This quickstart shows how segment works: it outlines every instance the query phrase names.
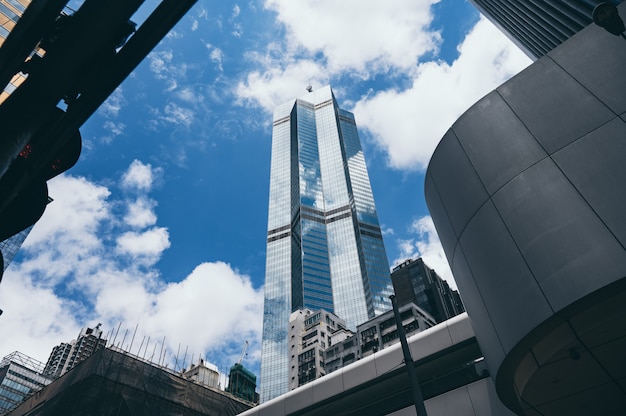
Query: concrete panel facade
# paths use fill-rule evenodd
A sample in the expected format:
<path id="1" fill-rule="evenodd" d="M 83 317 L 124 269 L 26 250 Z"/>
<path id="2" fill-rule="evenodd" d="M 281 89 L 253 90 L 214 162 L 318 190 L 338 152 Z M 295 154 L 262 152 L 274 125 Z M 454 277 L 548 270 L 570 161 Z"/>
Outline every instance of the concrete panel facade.
<path id="1" fill-rule="evenodd" d="M 591 24 L 516 76 L 483 98 L 458 119 L 442 139 L 431 160 L 425 183 L 426 199 L 462 297 L 501 400 L 519 415 L 626 414 L 626 366 L 617 363 L 618 349 L 625 345 L 622 319 L 626 318 L 626 227 L 626 89 L 626 41 Z M 620 14 L 626 17 L 626 4 L 619 5 Z M 594 342 L 594 335 L 602 337 L 603 343 Z"/>

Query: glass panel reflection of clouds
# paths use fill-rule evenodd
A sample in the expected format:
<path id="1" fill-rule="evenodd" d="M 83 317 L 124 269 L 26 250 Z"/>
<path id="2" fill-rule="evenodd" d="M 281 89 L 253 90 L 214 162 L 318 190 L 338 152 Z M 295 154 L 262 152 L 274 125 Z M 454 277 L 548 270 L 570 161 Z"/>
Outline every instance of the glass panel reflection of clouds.
<path id="1" fill-rule="evenodd" d="M 325 309 L 346 320 L 348 327 L 355 329 L 357 325 L 391 308 L 389 297 L 392 293 L 389 268 L 366 166 L 354 118 L 351 113 L 339 108 L 331 89 L 327 86 L 276 108 L 274 114 L 268 222 L 268 240 L 266 257 L 265 302 L 260 387 L 261 403 L 288 391 L 288 364 L 290 355 L 287 337 L 290 313 L 298 308 Z"/>

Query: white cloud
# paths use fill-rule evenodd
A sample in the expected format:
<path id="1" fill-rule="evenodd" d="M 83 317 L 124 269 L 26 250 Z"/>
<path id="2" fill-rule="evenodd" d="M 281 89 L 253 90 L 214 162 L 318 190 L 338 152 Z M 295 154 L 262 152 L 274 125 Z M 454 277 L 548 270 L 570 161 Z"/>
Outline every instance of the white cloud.
<path id="1" fill-rule="evenodd" d="M 47 360 L 53 346 L 61 342 L 66 342 L 76 337 L 80 328 L 74 317 L 74 308 L 70 300 L 59 298 L 52 289 L 33 282 L 29 275 L 17 274 L 12 266 L 7 272 L 0 288 L 0 307 L 4 312 L 1 317 L 2 325 L 2 332 L 7 335 L 0 337 L 0 356 L 3 357 L 13 351 L 18 351 L 42 361 Z"/>
<path id="2" fill-rule="evenodd" d="M 182 39 L 184 35 L 180 32 L 176 30 L 170 30 L 166 35 L 167 38 L 174 39 Z"/>
<path id="3" fill-rule="evenodd" d="M 98 112 L 108 118 L 114 118 L 118 116 L 123 106 L 127 103 L 124 97 L 122 87 L 118 86 L 114 91 L 98 109 Z"/>
<path id="4" fill-rule="evenodd" d="M 408 259 L 414 259 L 418 257 L 422 257 L 424 261 L 430 268 L 435 270 L 439 276 L 446 280 L 453 289 L 457 288 L 449 265 L 431 217 L 425 216 L 414 221 L 409 228 L 409 232 L 416 235 L 416 238 L 408 239 L 398 239 L 397 243 L 400 250 L 400 256 L 393 261 L 393 266 L 397 265 Z"/>
<path id="5" fill-rule="evenodd" d="M 155 74 L 157 78 L 164 78 L 166 73 L 169 72 L 169 67 L 173 58 L 173 52 L 170 50 L 164 50 L 152 52 L 148 55 L 149 63 L 150 70 Z"/>
<path id="6" fill-rule="evenodd" d="M 332 77 L 345 75 L 360 79 L 369 79 L 375 74 L 391 75 L 413 71 L 420 57 L 427 52 L 435 52 L 440 42 L 440 33 L 428 29 L 432 19 L 431 6 L 440 0 L 415 1 L 409 0 L 395 0 L 384 2 L 369 0 L 349 0 L 340 2 L 329 0 L 308 0 L 295 2 L 287 0 L 266 0 L 265 7 L 276 12 L 278 21 L 287 29 L 285 44 L 270 43 L 264 53 L 251 53 L 246 56 L 260 68 L 250 72 L 238 83 L 235 92 L 240 104 L 259 105 L 269 112 L 277 105 L 304 94 L 306 86 L 310 83 L 314 86 L 326 85 Z"/>
<path id="7" fill-rule="evenodd" d="M 293 2 L 285 0 L 266 0 L 266 7 L 276 11 L 278 20 L 287 28 L 288 46 L 275 43 L 268 45 L 266 52 L 249 54 L 248 59 L 257 63 L 259 69 L 251 71 L 238 83 L 235 92 L 240 104 L 259 106 L 270 112 L 278 105 L 303 94 L 306 84 L 325 85 L 333 77 L 349 75 L 366 79 L 375 74 L 385 74 L 389 79 L 400 73 L 409 78 L 410 86 L 379 91 L 371 91 L 356 103 L 353 110 L 360 128 L 370 133 L 376 143 L 387 155 L 389 165 L 397 169 L 424 170 L 442 135 L 468 107 L 491 90 L 530 64 L 530 60 L 486 19 L 481 19 L 458 47 L 459 57 L 452 63 L 441 61 L 418 62 L 427 51 L 436 54 L 441 35 L 430 30 L 432 1 L 419 2 L 399 0 L 391 2 L 334 2 L 330 0 Z"/>
<path id="8" fill-rule="evenodd" d="M 239 5 L 235 4 L 230 18 L 229 20 L 233 27 L 233 29 L 231 32 L 232 35 L 237 38 L 241 38 L 243 34 L 243 28 L 241 24 L 235 21 L 239 16 L 241 12 L 241 7 L 240 9 Z"/>
<path id="9" fill-rule="evenodd" d="M 219 48 L 216 47 L 209 43 L 204 44 L 209 51 L 209 57 L 212 62 L 216 63 L 217 67 L 220 72 L 224 70 L 222 64 L 224 55 L 223 51 Z"/>
<path id="10" fill-rule="evenodd" d="M 160 116 L 160 120 L 169 123 L 173 124 L 182 125 L 189 127 L 194 120 L 195 114 L 193 110 L 183 107 L 175 103 L 169 102 L 165 107 L 162 114 Z"/>
<path id="11" fill-rule="evenodd" d="M 327 70 L 333 73 L 346 70 L 367 71 L 371 68 L 377 72 L 395 68 L 404 70 L 412 68 L 422 54 L 436 49 L 439 41 L 439 33 L 427 29 L 432 19 L 431 6 L 440 0 L 390 0 L 386 1 L 368 0 L 305 0 L 296 2 L 289 0 L 266 0 L 265 7 L 276 12 L 278 21 L 286 26 L 290 53 L 303 49 L 311 54 L 323 53 L 327 63 Z"/>
<path id="12" fill-rule="evenodd" d="M 123 175 L 121 184 L 123 188 L 140 190 L 144 191 L 148 191 L 152 188 L 155 172 L 150 164 L 145 164 L 140 161 L 135 159 L 130 165 L 128 170 Z"/>
<path id="13" fill-rule="evenodd" d="M 188 67 L 186 63 L 174 61 L 174 51 L 170 49 L 154 51 L 147 55 L 150 70 L 154 73 L 156 79 L 164 81 L 166 87 L 166 91 L 172 91 L 180 84 L 180 80 L 184 80 L 186 76 Z"/>
<path id="14" fill-rule="evenodd" d="M 150 199 L 142 197 L 129 203 L 127 209 L 127 213 L 124 218 L 124 222 L 134 228 L 142 228 L 156 224 L 157 219 L 156 214 L 153 212 L 156 202 Z"/>
<path id="15" fill-rule="evenodd" d="M 110 194 L 108 189 L 90 182 L 83 178 L 77 178 L 65 175 L 60 175 L 48 182 L 49 194 L 54 200 L 47 207 L 42 217 L 33 229 L 23 245 L 23 250 L 32 253 L 21 265 L 21 274 L 37 276 L 39 285 L 55 286 L 76 268 L 88 269 L 90 265 L 88 258 L 102 250 L 102 241 L 97 236 L 103 225 L 111 216 L 111 208 L 107 200 Z"/>
<path id="16" fill-rule="evenodd" d="M 104 129 L 108 130 L 113 136 L 117 136 L 123 134 L 126 127 L 124 123 L 120 122 L 116 123 L 112 121 L 108 120 L 109 121 L 105 121 L 104 126 L 103 124 Z"/>
<path id="17" fill-rule="evenodd" d="M 150 350 L 166 336 L 165 346 L 169 360 L 179 344 L 189 347 L 188 363 L 192 352 L 196 355 L 209 353 L 208 359 L 224 367 L 231 364 L 233 349 L 240 351 L 245 338 L 257 349 L 260 342 L 263 301 L 262 290 L 253 287 L 249 278 L 227 264 L 219 262 L 199 264 L 188 276 L 176 276 L 167 283 L 152 265 L 170 244 L 167 230 L 157 225 L 140 233 L 133 228 L 156 224 L 152 201 L 145 195 L 130 203 L 113 190 L 90 182 L 84 178 L 61 175 L 50 181 L 50 194 L 55 197 L 25 243 L 22 253 L 25 259 L 12 264 L 5 274 L 0 291 L 0 307 L 5 311 L 1 318 L 3 331 L 12 335 L 0 338 L 0 356 L 19 350 L 41 361 L 46 361 L 53 346 L 74 339 L 82 327 L 102 322 L 104 332 L 114 330 L 121 321 L 127 327 L 140 326 L 133 349 L 136 353 L 141 340 L 151 336 Z M 137 160 L 132 163 L 120 182 L 120 187 L 141 192 L 151 190 L 154 168 Z M 114 214 L 119 206 L 129 208 L 124 221 L 117 220 Z M 141 260 L 131 262 L 110 247 L 118 242 L 118 249 Z M 130 346 L 130 335 L 121 343 L 125 328 L 115 341 L 126 348 Z"/>
<path id="18" fill-rule="evenodd" d="M 195 104 L 201 103 L 204 99 L 204 96 L 190 87 L 186 87 L 178 90 L 176 94 L 175 93 L 176 97 L 183 101 Z"/>
<path id="19" fill-rule="evenodd" d="M 186 279 L 178 283 L 171 283 L 153 299 L 154 310 L 145 325 L 153 332 L 164 333 L 160 327 L 167 327 L 167 336 L 182 341 L 186 341 L 197 351 L 201 349 L 211 349 L 223 343 L 225 339 L 235 336 L 257 338 L 262 324 L 263 298 L 262 293 L 253 287 L 248 276 L 242 276 L 225 263 L 204 263 L 196 267 Z"/>
<path id="20" fill-rule="evenodd" d="M 357 102 L 353 110 L 360 128 L 368 130 L 372 135 L 379 146 L 387 152 L 389 164 L 394 168 L 420 170 L 425 169 L 438 142 L 456 119 L 470 106 L 480 98 L 528 65 L 531 61 L 499 31 L 490 23 L 483 18 L 476 25 L 459 47 L 460 56 L 450 65 L 444 62 L 430 62 L 419 65 L 411 87 L 405 90 L 389 90 L 370 93 Z"/>
<path id="21" fill-rule="evenodd" d="M 166 228 L 160 227 L 154 227 L 154 228 L 141 232 L 130 231 L 126 232 L 117 238 L 117 248 L 118 252 L 131 255 L 135 259 L 142 257 L 146 259 L 151 264 L 157 261 L 160 257 L 164 250 L 170 247 L 169 234 Z"/>
<path id="22" fill-rule="evenodd" d="M 383 236 L 388 235 L 393 235 L 394 233 L 394 229 L 389 227 L 384 226 L 386 225 L 381 225 L 381 231 Z"/>
<path id="23" fill-rule="evenodd" d="M 210 53 L 210 57 L 212 61 L 218 64 L 218 70 L 223 71 L 222 63 L 223 57 L 223 52 L 218 48 L 214 48 Z"/>
<path id="24" fill-rule="evenodd" d="M 241 104 L 259 105 L 269 113 L 278 105 L 306 93 L 305 87 L 310 82 L 314 85 L 325 85 L 328 81 L 324 68 L 318 63 L 312 60 L 295 61 L 283 68 L 276 66 L 271 67 L 264 71 L 254 71 L 248 74 L 246 80 L 239 82 L 236 88 L 236 94 Z M 270 67 L 271 56 L 263 58 Z"/>

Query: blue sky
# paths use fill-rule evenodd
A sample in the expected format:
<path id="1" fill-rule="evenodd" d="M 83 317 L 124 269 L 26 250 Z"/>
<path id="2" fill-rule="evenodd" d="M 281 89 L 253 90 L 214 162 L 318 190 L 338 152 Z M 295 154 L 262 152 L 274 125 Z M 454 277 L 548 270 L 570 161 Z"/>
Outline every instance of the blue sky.
<path id="1" fill-rule="evenodd" d="M 140 340 L 150 338 L 149 350 L 162 341 L 170 352 L 188 348 L 187 359 L 201 355 L 224 371 L 238 359 L 246 340 L 251 343 L 244 364 L 258 374 L 260 355 L 272 107 L 304 94 L 309 82 L 314 88 L 330 84 L 341 107 L 355 112 L 391 267 L 404 259 L 420 255 L 455 287 L 423 197 L 424 172 L 434 148 L 447 129 L 475 101 L 527 66 L 531 62 L 465 0 L 252 0 L 245 2 L 200 0 L 81 129 L 84 148 L 77 166 L 48 183 L 52 202 L 6 273 L 0 289 L 0 333 L 0 357 L 17 350 L 45 362 L 53 346 L 77 337 L 81 327 L 101 322 L 105 333 L 120 327 L 119 342 L 124 332 L 138 330 L 132 352 L 137 352 Z M 139 24 L 158 2 L 147 0 L 134 19 Z M 122 347 L 130 348 L 130 334 Z"/>

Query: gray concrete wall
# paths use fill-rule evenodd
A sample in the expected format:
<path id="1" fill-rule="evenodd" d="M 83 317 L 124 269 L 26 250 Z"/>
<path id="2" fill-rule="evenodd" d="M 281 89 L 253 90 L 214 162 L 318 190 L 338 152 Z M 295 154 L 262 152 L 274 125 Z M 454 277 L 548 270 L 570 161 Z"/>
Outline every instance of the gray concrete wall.
<path id="1" fill-rule="evenodd" d="M 481 347 L 502 399 L 509 403 L 522 394 L 513 381 L 524 354 L 561 317 L 582 304 L 588 295 L 624 280 L 626 271 L 626 40 L 612 35 L 592 24 L 479 101 L 458 119 L 442 139 L 432 158 L 427 172 L 425 188 L 426 200 Z M 626 3 L 619 8 L 622 16 L 626 16 Z"/>

